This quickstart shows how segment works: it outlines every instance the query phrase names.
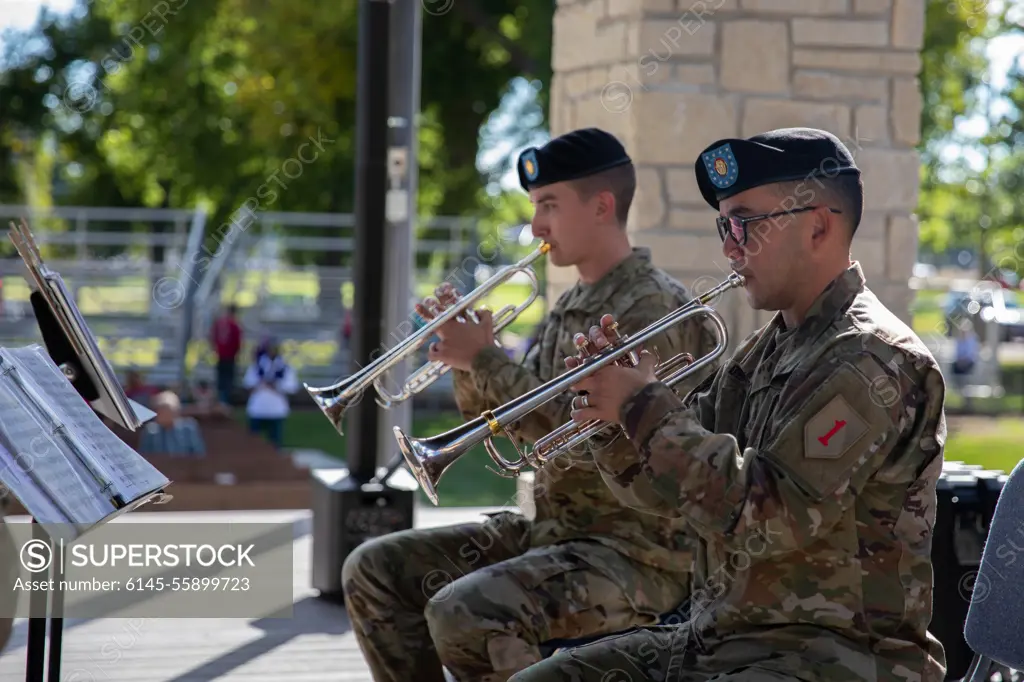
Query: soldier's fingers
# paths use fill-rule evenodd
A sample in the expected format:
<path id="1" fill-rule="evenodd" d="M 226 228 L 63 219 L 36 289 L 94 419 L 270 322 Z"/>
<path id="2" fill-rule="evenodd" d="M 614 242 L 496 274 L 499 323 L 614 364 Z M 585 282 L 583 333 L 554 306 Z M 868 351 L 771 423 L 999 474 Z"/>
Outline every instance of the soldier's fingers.
<path id="1" fill-rule="evenodd" d="M 601 317 L 600 322 L 600 327 L 608 332 L 609 332 L 615 327 L 616 323 L 614 316 L 610 314 L 606 314 Z"/>
<path id="2" fill-rule="evenodd" d="M 439 341 L 431 344 L 428 349 L 428 360 L 433 361 L 443 360 L 443 342 Z"/>
<path id="3" fill-rule="evenodd" d="M 610 345 L 610 343 L 607 337 L 601 327 L 595 325 L 590 328 L 590 342 L 594 345 L 597 350 L 603 349 Z"/>
<path id="4" fill-rule="evenodd" d="M 435 288 L 435 294 L 439 299 L 445 296 L 453 294 L 453 288 L 450 282 L 443 282 Z"/>
<path id="5" fill-rule="evenodd" d="M 595 374 L 582 379 L 571 387 L 571 390 L 578 392 L 583 392 L 594 393 L 596 389 L 599 389 L 601 384 L 600 380 Z"/>
<path id="6" fill-rule="evenodd" d="M 578 411 L 590 407 L 590 398 L 588 394 L 578 394 L 571 400 L 571 411 Z"/>
<path id="7" fill-rule="evenodd" d="M 439 308 L 439 303 L 434 297 L 429 297 L 423 300 L 422 307 L 423 311 L 422 315 L 428 320 L 433 319 Z"/>
<path id="8" fill-rule="evenodd" d="M 640 351 L 639 363 L 637 367 L 640 371 L 645 373 L 654 371 L 658 360 L 654 354 L 646 350 Z"/>
<path id="9" fill-rule="evenodd" d="M 571 411 L 571 417 L 575 422 L 580 423 L 586 422 L 592 419 L 596 419 L 598 412 L 595 408 L 591 407 Z"/>
<path id="10" fill-rule="evenodd" d="M 576 356 L 570 356 L 565 358 L 564 362 L 566 367 L 570 369 L 577 367 L 581 364 L 580 359 Z"/>

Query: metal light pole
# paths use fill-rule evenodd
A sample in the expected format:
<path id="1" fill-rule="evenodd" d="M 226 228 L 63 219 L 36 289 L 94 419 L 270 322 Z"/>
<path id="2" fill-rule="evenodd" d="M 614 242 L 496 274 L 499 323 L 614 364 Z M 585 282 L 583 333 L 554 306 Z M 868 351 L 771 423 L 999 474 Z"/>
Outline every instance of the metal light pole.
<path id="1" fill-rule="evenodd" d="M 391 11 L 390 94 L 389 112 L 388 185 L 386 204 L 387 234 L 386 238 L 385 325 L 385 346 L 389 349 L 412 333 L 411 308 L 415 283 L 413 258 L 417 217 L 418 158 L 417 154 L 418 124 L 417 117 L 420 109 L 421 37 L 422 6 L 420 0 L 395 0 Z M 394 404 L 381 421 L 376 464 L 383 465 L 392 460 L 397 450 L 392 428 L 398 426 L 407 434 L 412 424 L 412 400 Z M 410 368 L 406 361 L 394 367 L 387 384 L 395 389 L 403 383 Z"/>
<path id="2" fill-rule="evenodd" d="M 409 316 L 412 223 L 415 212 L 415 113 L 418 109 L 419 23 L 420 0 L 360 0 L 358 77 L 357 81 L 356 246 L 354 257 L 353 355 L 357 366 L 367 366 L 395 342 L 392 335 Z M 408 426 L 410 405 L 393 406 L 387 413 L 377 403 L 372 387 L 346 412 L 347 468 L 313 471 L 312 525 L 313 529 L 312 585 L 325 600 L 342 599 L 341 569 L 345 559 L 356 546 L 368 539 L 412 527 L 415 480 L 402 470 L 383 483 L 374 480 L 378 461 L 390 457 L 397 449 L 391 425 Z M 404 372 L 392 372 L 387 385 L 404 382 Z"/>

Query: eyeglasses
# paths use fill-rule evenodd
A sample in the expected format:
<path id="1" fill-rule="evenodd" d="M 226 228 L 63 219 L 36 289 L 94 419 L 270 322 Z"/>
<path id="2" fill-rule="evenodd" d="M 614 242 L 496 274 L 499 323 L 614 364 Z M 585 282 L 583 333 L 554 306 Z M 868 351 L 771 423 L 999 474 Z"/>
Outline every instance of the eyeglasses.
<path id="1" fill-rule="evenodd" d="M 720 237 L 724 243 L 727 236 L 731 236 L 737 245 L 742 246 L 746 244 L 748 236 L 747 224 L 751 223 L 818 209 L 823 207 L 818 205 L 812 205 L 803 207 L 766 214 L 746 217 L 734 216 L 719 216 L 716 221 Z M 832 213 L 841 214 L 840 210 L 824 206 Z"/>

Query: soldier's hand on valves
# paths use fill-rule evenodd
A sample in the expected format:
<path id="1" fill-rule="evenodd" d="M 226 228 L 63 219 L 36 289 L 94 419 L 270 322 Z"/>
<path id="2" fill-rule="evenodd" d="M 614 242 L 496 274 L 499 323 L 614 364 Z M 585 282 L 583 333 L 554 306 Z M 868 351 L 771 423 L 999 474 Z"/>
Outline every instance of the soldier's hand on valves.
<path id="1" fill-rule="evenodd" d="M 476 312 L 476 319 L 470 318 L 461 323 L 443 325 L 436 333 L 440 340 L 430 345 L 427 358 L 431 361 L 439 361 L 453 368 L 467 371 L 471 369 L 474 358 L 482 350 L 496 344 L 491 311 L 481 309 Z"/>
<path id="2" fill-rule="evenodd" d="M 571 415 L 574 421 L 583 422 L 595 419 L 613 423 L 620 423 L 620 414 L 622 405 L 645 386 L 657 380 L 655 369 L 657 361 L 654 355 L 646 351 L 639 351 L 640 361 L 636 367 L 614 364 L 607 364 L 571 388 L 581 394 L 573 398 Z M 577 334 L 575 340 L 580 355 L 566 358 L 565 363 L 570 370 L 580 365 L 586 356 L 600 351 L 612 344 L 609 338 L 610 330 L 614 328 L 614 319 L 610 314 L 601 318 L 601 325 L 591 327 L 589 339 L 582 334 Z"/>
<path id="3" fill-rule="evenodd" d="M 415 304 L 414 309 L 417 315 L 422 318 L 425 322 L 429 322 L 442 313 L 457 301 L 456 293 L 450 283 L 444 282 L 436 288 L 433 296 L 429 296 L 419 303 Z"/>

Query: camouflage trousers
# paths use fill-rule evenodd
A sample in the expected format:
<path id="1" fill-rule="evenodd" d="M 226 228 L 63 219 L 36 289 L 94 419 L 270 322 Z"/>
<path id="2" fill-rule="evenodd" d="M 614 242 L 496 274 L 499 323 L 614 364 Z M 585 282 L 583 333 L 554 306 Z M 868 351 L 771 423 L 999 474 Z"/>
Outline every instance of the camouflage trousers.
<path id="1" fill-rule="evenodd" d="M 358 642 L 376 682 L 443 682 L 442 664 L 458 682 L 505 682 L 512 674 L 542 659 L 539 645 L 547 640 L 606 634 L 657 621 L 658 616 L 675 608 L 687 595 L 686 574 L 668 573 L 639 563 L 597 542 L 577 541 L 530 548 L 530 522 L 519 514 L 499 513 L 480 523 L 395 533 L 363 543 L 345 561 L 342 577 L 346 606 Z"/>
<path id="2" fill-rule="evenodd" d="M 547 659 L 511 677 L 509 682 L 711 682 L 883 682 L 904 682 L 915 677 L 921 681 L 940 682 L 914 673 L 908 668 L 878 661 L 874 655 L 839 637 L 826 635 L 819 629 L 799 627 L 790 629 L 782 636 L 772 630 L 756 635 L 712 641 L 702 638 L 700 642 L 687 632 L 687 625 L 639 627 L 586 645 L 560 651 Z"/>

